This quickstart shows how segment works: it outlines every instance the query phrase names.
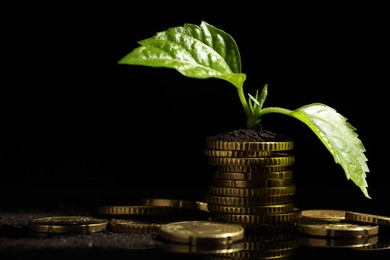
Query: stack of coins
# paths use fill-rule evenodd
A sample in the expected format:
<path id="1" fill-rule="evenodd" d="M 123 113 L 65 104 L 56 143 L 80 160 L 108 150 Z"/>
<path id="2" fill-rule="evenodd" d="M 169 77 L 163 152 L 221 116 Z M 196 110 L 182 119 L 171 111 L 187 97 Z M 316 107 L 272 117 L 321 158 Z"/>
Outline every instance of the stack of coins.
<path id="1" fill-rule="evenodd" d="M 293 229 L 299 216 L 299 209 L 295 208 L 292 199 L 296 189 L 293 179 L 293 166 L 296 159 L 292 153 L 293 147 L 293 141 L 271 142 L 230 142 L 215 140 L 209 140 L 203 154 L 208 157 L 208 163 L 215 168 L 205 199 L 213 220 L 234 223 L 242 224 L 247 231 L 271 231 L 284 231 Z"/>

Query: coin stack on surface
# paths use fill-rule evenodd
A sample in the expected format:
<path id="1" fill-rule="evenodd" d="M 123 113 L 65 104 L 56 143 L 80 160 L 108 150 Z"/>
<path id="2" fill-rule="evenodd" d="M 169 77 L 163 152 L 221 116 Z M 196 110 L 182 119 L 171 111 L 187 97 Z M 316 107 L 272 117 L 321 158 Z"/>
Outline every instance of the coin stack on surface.
<path id="1" fill-rule="evenodd" d="M 289 140 L 278 142 L 240 142 L 213 140 L 208 140 L 203 154 L 208 157 L 208 163 L 215 168 L 212 180 L 205 198 L 209 211 L 212 215 L 212 219 L 218 221 L 242 224 L 247 232 L 279 232 L 293 229 L 299 216 L 299 209 L 295 208 L 292 199 L 296 189 L 293 179 L 293 166 L 296 159 L 292 153 L 293 147 L 293 141 Z"/>

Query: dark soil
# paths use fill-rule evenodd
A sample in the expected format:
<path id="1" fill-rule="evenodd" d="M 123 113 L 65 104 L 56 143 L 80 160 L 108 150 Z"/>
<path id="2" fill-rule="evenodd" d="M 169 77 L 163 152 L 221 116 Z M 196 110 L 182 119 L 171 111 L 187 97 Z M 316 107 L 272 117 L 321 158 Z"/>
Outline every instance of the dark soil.
<path id="1" fill-rule="evenodd" d="M 273 132 L 268 130 L 258 129 L 251 129 L 238 129 L 218 134 L 207 138 L 207 141 L 217 141 L 215 140 L 224 141 L 234 142 L 241 141 L 248 142 L 277 141 L 292 141 L 289 137 L 283 134 Z"/>

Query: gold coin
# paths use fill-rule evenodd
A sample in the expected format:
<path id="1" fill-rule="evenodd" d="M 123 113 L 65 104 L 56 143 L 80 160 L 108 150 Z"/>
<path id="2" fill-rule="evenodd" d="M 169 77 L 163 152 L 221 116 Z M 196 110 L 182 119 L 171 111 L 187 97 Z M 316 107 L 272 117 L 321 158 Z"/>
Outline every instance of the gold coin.
<path id="1" fill-rule="evenodd" d="M 163 239 L 173 242 L 180 243 L 184 243 L 193 245 L 202 244 L 231 244 L 235 242 L 243 240 L 244 236 L 244 229 L 241 225 L 237 224 L 216 222 L 210 221 L 202 221 L 183 221 L 175 222 L 163 225 L 159 230 L 159 236 Z"/>
<path id="2" fill-rule="evenodd" d="M 198 205 L 195 201 L 183 200 L 172 199 L 158 198 L 144 198 L 140 200 L 140 205 L 151 206 L 166 207 L 181 208 L 194 210 L 198 209 Z"/>
<path id="3" fill-rule="evenodd" d="M 244 158 L 252 158 L 263 157 L 274 156 L 276 152 L 270 151 L 247 151 L 227 150 L 204 149 L 204 155 L 212 157 L 225 157 Z"/>
<path id="4" fill-rule="evenodd" d="M 146 223 L 142 221 L 136 220 L 129 220 L 115 219 L 111 219 L 109 225 L 111 231 L 121 233 L 150 233 L 157 232 L 159 228 L 162 224 L 160 223 L 156 223 L 152 222 L 150 223 Z"/>
<path id="5" fill-rule="evenodd" d="M 306 246 L 316 247 L 337 248 L 356 248 L 372 246 L 376 244 L 380 240 L 376 234 L 372 236 L 345 238 L 339 238 L 341 237 L 333 238 L 328 238 L 309 236 L 301 236 L 299 239 L 301 245 Z"/>
<path id="6" fill-rule="evenodd" d="M 298 221 L 299 215 L 294 211 L 291 212 L 276 214 L 265 214 L 261 215 L 251 214 L 244 214 L 240 215 L 236 214 L 214 214 L 213 217 L 216 220 L 231 223 L 251 224 L 284 223 L 290 223 Z"/>
<path id="7" fill-rule="evenodd" d="M 211 183 L 215 186 L 223 187 L 240 188 L 251 188 L 272 187 L 282 187 L 294 185 L 292 181 L 292 179 L 278 180 L 267 179 L 259 180 L 238 180 L 218 179 L 214 178 Z"/>
<path id="8" fill-rule="evenodd" d="M 368 236 L 377 235 L 379 229 L 377 225 L 362 225 L 339 221 L 318 220 L 306 219 L 301 219 L 297 224 L 297 231 L 303 234 L 316 236 L 329 237 L 364 237 Z"/>
<path id="9" fill-rule="evenodd" d="M 209 204 L 207 205 L 213 204 L 217 205 L 240 206 L 249 206 L 270 205 L 288 203 L 292 202 L 292 197 L 290 196 L 275 196 L 269 197 L 271 196 L 263 197 L 265 196 L 259 197 L 253 197 L 231 196 L 222 196 L 210 194 L 206 194 L 205 197 L 205 201 Z"/>
<path id="10" fill-rule="evenodd" d="M 292 170 L 292 165 L 288 166 L 275 165 L 255 166 L 243 166 L 223 165 L 215 165 L 217 171 L 224 172 L 248 173 L 268 173 L 275 172 Z"/>
<path id="11" fill-rule="evenodd" d="M 210 212 L 218 213 L 235 214 L 274 214 L 291 212 L 294 208 L 294 203 L 286 203 L 284 204 L 269 205 L 259 206 L 225 206 L 209 204 L 208 208 Z"/>
<path id="12" fill-rule="evenodd" d="M 168 218 L 166 219 L 158 219 L 144 220 L 116 219 L 111 219 L 108 226 L 110 231 L 120 233 L 157 233 L 159 228 L 163 225 L 174 221 Z"/>
<path id="13" fill-rule="evenodd" d="M 49 217 L 38 218 L 30 221 L 29 226 L 30 230 L 35 232 L 46 233 L 89 233 L 98 232 L 104 230 L 109 222 L 107 219 L 100 219 L 88 216 L 53 216 Z"/>
<path id="14" fill-rule="evenodd" d="M 208 204 L 207 202 L 199 201 L 195 201 L 196 205 L 196 208 L 201 211 L 208 212 L 209 212 L 208 208 Z"/>
<path id="15" fill-rule="evenodd" d="M 235 158 L 213 157 L 208 157 L 208 163 L 211 165 L 217 165 L 238 166 L 272 166 L 276 165 L 283 166 L 290 166 L 294 165 L 295 161 L 295 157 L 292 155 L 283 155 L 285 156 L 272 157 L 250 158 Z"/>
<path id="16" fill-rule="evenodd" d="M 309 209 L 307 210 L 302 210 L 302 218 L 312 219 L 329 220 L 344 220 L 345 218 L 345 210 L 329 209 Z"/>
<path id="17" fill-rule="evenodd" d="M 385 216 L 370 214 L 355 212 L 348 211 L 346 212 L 345 213 L 345 218 L 348 220 L 365 223 L 378 225 L 383 226 L 390 226 L 390 217 L 386 216 Z"/>
<path id="18" fill-rule="evenodd" d="M 248 172 L 244 173 L 240 172 L 228 172 L 214 171 L 213 174 L 213 178 L 218 179 L 242 180 L 282 180 L 289 179 L 293 178 L 293 172 L 292 170 L 289 170 L 285 171 L 276 171 L 272 172 L 254 173 Z"/>
<path id="19" fill-rule="evenodd" d="M 296 190 L 296 186 L 294 185 L 287 186 L 283 187 L 275 187 L 267 188 L 269 187 L 261 188 L 237 188 L 221 187 L 217 186 L 209 185 L 209 193 L 211 194 L 225 196 L 239 196 L 246 197 L 269 196 L 290 196 L 294 194 Z"/>
<path id="20" fill-rule="evenodd" d="M 182 214 L 183 212 L 181 208 L 167 207 L 160 206 L 140 205 L 135 205 L 131 206 L 100 206 L 98 209 L 98 214 L 105 215 L 137 215 L 150 216 L 173 215 Z"/>
<path id="21" fill-rule="evenodd" d="M 214 141 L 207 141 L 206 146 L 208 149 L 227 150 L 253 151 L 283 151 L 292 150 L 294 145 L 294 141 L 276 142 L 231 142 L 212 140 Z"/>

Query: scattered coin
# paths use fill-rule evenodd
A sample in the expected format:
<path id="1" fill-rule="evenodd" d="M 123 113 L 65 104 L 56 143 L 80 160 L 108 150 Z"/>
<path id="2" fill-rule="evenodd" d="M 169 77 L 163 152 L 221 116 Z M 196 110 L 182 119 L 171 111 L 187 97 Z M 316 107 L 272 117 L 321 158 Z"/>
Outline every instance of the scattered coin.
<path id="1" fill-rule="evenodd" d="M 35 232 L 46 233 L 89 233 L 98 232 L 104 230 L 109 222 L 107 219 L 100 219 L 92 217 L 86 216 L 53 216 L 49 217 L 38 218 L 30 221 L 29 226 L 30 230 Z"/>
<path id="2" fill-rule="evenodd" d="M 345 218 L 348 220 L 365 223 L 378 225 L 383 226 L 389 226 L 390 228 L 390 217 L 378 215 L 368 214 L 364 213 L 347 211 L 345 214 Z"/>
<path id="3" fill-rule="evenodd" d="M 309 209 L 307 210 L 302 210 L 302 218 L 313 219 L 332 220 L 344 220 L 345 218 L 345 210 L 329 209 Z"/>
<path id="4" fill-rule="evenodd" d="M 297 222 L 297 231 L 303 234 L 315 236 L 330 237 L 364 237 L 368 236 L 377 235 L 379 229 L 377 225 L 366 225 L 356 224 L 335 220 L 335 221 L 315 219 L 306 219 L 302 218 L 301 220 Z"/>
<path id="5" fill-rule="evenodd" d="M 160 227 L 159 232 L 159 236 L 163 239 L 169 241 L 178 243 L 182 243 L 194 245 L 203 244 L 231 244 L 243 240 L 244 236 L 244 228 L 238 224 L 217 222 L 213 221 L 180 221 L 167 224 Z"/>
<path id="6" fill-rule="evenodd" d="M 116 219 L 111 219 L 108 226 L 110 231 L 120 233 L 157 233 L 159 228 L 163 225 L 171 222 L 173 221 L 168 219 L 164 219 L 140 220 L 117 219 Z"/>

